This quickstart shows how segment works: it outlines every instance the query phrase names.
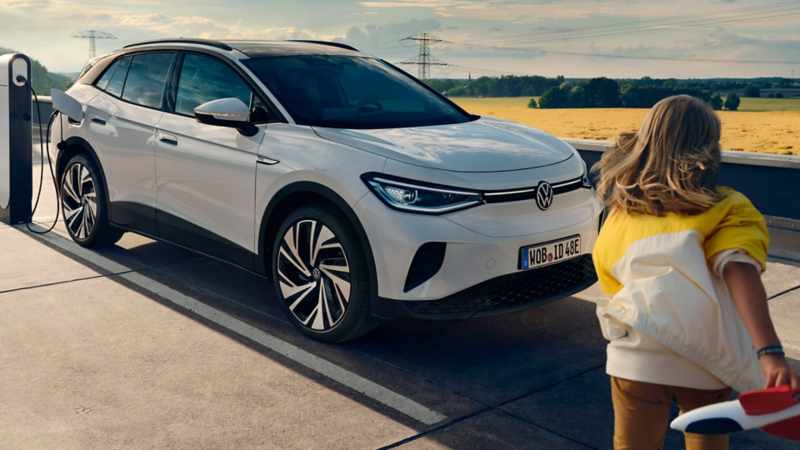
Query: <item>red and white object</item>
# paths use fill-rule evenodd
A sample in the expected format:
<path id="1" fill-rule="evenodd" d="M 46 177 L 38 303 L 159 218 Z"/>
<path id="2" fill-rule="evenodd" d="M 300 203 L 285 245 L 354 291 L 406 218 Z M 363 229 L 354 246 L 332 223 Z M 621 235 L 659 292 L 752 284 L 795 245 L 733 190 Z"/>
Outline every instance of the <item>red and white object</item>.
<path id="1" fill-rule="evenodd" d="M 711 405 L 697 409 L 681 415 L 671 423 L 671 429 L 698 434 L 723 434 L 760 428 L 766 432 L 787 439 L 800 440 L 800 404 L 797 398 L 793 397 L 788 386 L 783 386 L 750 392 L 741 395 L 738 400 Z"/>

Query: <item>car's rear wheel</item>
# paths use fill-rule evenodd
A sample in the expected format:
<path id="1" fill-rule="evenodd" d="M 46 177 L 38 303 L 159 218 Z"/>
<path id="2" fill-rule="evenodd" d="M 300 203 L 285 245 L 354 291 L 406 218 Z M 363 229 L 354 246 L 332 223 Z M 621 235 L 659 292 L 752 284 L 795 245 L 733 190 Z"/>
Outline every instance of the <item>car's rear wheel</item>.
<path id="1" fill-rule="evenodd" d="M 67 230 L 74 241 L 85 247 L 97 247 L 111 245 L 118 241 L 125 232 L 109 226 L 106 197 L 99 171 L 92 160 L 81 154 L 73 157 L 67 164 L 62 177 L 60 186 L 62 209 Z"/>
<path id="2" fill-rule="evenodd" d="M 364 251 L 352 226 L 340 211 L 333 207 L 323 204 L 314 204 L 297 209 L 285 219 L 277 235 L 272 254 L 273 277 L 278 296 L 288 317 L 301 332 L 315 339 L 327 342 L 340 342 L 357 338 L 373 329 L 376 325 L 370 314 L 370 287 Z"/>

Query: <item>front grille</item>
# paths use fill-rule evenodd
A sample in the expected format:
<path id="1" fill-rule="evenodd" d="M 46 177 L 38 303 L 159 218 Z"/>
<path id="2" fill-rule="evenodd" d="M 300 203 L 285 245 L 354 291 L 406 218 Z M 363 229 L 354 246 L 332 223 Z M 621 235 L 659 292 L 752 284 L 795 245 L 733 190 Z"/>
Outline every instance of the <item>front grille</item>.
<path id="1" fill-rule="evenodd" d="M 413 313 L 421 315 L 454 314 L 470 312 L 479 313 L 496 310 L 511 309 L 518 309 L 559 299 L 593 283 L 597 280 L 591 255 L 583 256 L 558 264 L 516 273 L 489 280 L 440 300 L 426 301 L 404 301 L 404 305 Z"/>
<path id="2" fill-rule="evenodd" d="M 535 199 L 538 186 L 502 191 L 486 191 L 484 194 L 486 203 L 497 203 L 512 202 L 524 200 Z M 582 188 L 582 177 L 552 184 L 553 191 L 553 195 L 558 195 L 576 190 Z"/>

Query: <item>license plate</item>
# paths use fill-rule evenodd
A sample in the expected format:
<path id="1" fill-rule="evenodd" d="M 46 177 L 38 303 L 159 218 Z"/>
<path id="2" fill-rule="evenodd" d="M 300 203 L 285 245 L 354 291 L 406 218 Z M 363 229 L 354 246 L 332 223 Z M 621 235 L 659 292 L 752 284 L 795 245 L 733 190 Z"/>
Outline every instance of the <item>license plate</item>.
<path id="1" fill-rule="evenodd" d="M 524 247 L 521 250 L 521 260 L 520 265 L 523 270 L 535 268 L 560 262 L 580 256 L 581 252 L 581 243 L 580 236 L 576 235 L 568 238 Z"/>

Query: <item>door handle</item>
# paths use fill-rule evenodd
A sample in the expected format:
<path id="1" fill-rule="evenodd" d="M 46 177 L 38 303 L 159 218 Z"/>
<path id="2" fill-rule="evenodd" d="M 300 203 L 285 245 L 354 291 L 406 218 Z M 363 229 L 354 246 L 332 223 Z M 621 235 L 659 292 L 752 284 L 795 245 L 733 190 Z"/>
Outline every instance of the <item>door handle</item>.
<path id="1" fill-rule="evenodd" d="M 159 132 L 159 141 L 167 144 L 174 145 L 178 145 L 178 138 L 175 136 L 170 134 L 164 133 Z"/>
<path id="2" fill-rule="evenodd" d="M 268 158 L 261 156 L 257 156 L 257 162 L 258 164 L 269 165 L 274 165 L 279 163 L 280 161 Z"/>
<path id="3" fill-rule="evenodd" d="M 106 121 L 102 119 L 95 117 L 91 119 L 92 122 L 101 125 L 106 125 Z"/>

